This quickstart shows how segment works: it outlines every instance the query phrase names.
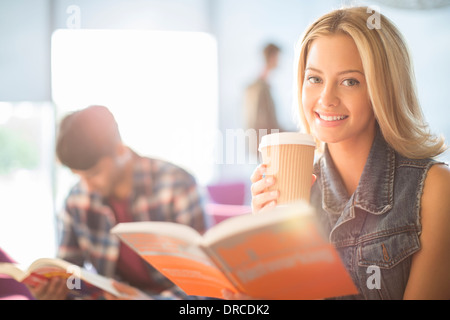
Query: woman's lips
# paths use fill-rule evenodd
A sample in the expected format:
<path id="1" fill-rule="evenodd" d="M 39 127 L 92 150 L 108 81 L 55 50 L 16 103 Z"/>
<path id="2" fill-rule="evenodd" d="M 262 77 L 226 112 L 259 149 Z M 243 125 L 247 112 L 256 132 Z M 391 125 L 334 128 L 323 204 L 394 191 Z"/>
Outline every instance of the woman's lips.
<path id="1" fill-rule="evenodd" d="M 339 125 L 348 118 L 348 115 L 340 114 L 327 114 L 316 112 L 315 111 L 316 121 L 318 121 L 320 125 L 329 127 L 331 126 L 335 126 Z"/>

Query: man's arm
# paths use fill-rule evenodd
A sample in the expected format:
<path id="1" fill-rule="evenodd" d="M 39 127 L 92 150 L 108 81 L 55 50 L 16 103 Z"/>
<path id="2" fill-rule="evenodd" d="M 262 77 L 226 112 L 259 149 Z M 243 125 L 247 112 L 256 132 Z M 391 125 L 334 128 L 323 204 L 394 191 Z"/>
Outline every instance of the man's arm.
<path id="1" fill-rule="evenodd" d="M 74 230 L 74 224 L 72 215 L 69 209 L 65 208 L 59 215 L 59 243 L 57 251 L 57 257 L 64 260 L 76 265 L 83 266 L 84 260 L 83 253 L 78 244 L 78 240 L 76 234 Z"/>
<path id="2" fill-rule="evenodd" d="M 206 225 L 204 209 L 202 203 L 202 199 L 198 189 L 198 187 L 193 177 L 188 175 L 183 182 L 174 193 L 173 208 L 176 218 L 176 222 L 188 225 L 192 227 L 201 233 L 206 232 Z"/>

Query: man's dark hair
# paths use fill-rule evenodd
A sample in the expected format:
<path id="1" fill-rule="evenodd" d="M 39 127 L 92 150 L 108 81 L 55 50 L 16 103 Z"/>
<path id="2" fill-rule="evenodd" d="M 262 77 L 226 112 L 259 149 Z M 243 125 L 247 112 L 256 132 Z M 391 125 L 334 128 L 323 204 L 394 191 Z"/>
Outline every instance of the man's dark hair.
<path id="1" fill-rule="evenodd" d="M 91 168 L 97 163 L 99 159 L 105 156 L 111 156 L 115 154 L 117 145 L 121 140 L 117 124 L 111 112 L 105 106 L 91 106 L 84 109 L 76 111 L 66 116 L 61 120 L 56 145 L 56 154 L 61 163 L 72 169 L 79 170 L 86 170 Z"/>

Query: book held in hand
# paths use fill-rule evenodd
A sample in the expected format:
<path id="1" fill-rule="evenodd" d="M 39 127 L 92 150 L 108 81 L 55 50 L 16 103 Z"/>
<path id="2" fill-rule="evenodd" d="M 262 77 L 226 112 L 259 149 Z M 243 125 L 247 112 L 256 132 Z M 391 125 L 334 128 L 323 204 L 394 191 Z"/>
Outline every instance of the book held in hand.
<path id="1" fill-rule="evenodd" d="M 101 299 L 104 293 L 107 292 L 115 296 L 119 297 L 120 293 L 116 290 L 112 284 L 112 279 L 90 272 L 85 269 L 58 258 L 41 258 L 36 260 L 29 266 L 25 267 L 15 263 L 4 262 L 0 263 L 0 274 L 7 275 L 16 280 L 30 286 L 35 286 L 45 282 L 54 277 L 60 277 L 66 279 L 66 283 L 69 289 L 69 299 Z"/>
<path id="2" fill-rule="evenodd" d="M 144 259 L 183 290 L 189 295 L 222 298 L 222 290 L 226 288 L 234 292 L 240 292 L 257 299 L 318 299 L 349 295 L 358 293 L 334 246 L 327 241 L 314 214 L 314 209 L 305 202 L 300 202 L 281 206 L 256 214 L 246 214 L 230 218 L 212 227 L 203 235 L 186 225 L 169 222 L 139 222 L 119 223 L 111 231 L 133 249 Z"/>

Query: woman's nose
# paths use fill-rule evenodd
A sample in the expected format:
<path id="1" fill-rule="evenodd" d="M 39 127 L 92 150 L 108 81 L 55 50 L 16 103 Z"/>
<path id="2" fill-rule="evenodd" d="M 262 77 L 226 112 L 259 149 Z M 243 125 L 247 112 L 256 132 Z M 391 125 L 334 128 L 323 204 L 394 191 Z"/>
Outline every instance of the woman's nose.
<path id="1" fill-rule="evenodd" d="M 319 102 L 322 106 L 327 107 L 334 107 L 338 105 L 340 100 L 337 94 L 335 86 L 331 85 L 328 85 L 324 86 L 320 96 Z"/>

